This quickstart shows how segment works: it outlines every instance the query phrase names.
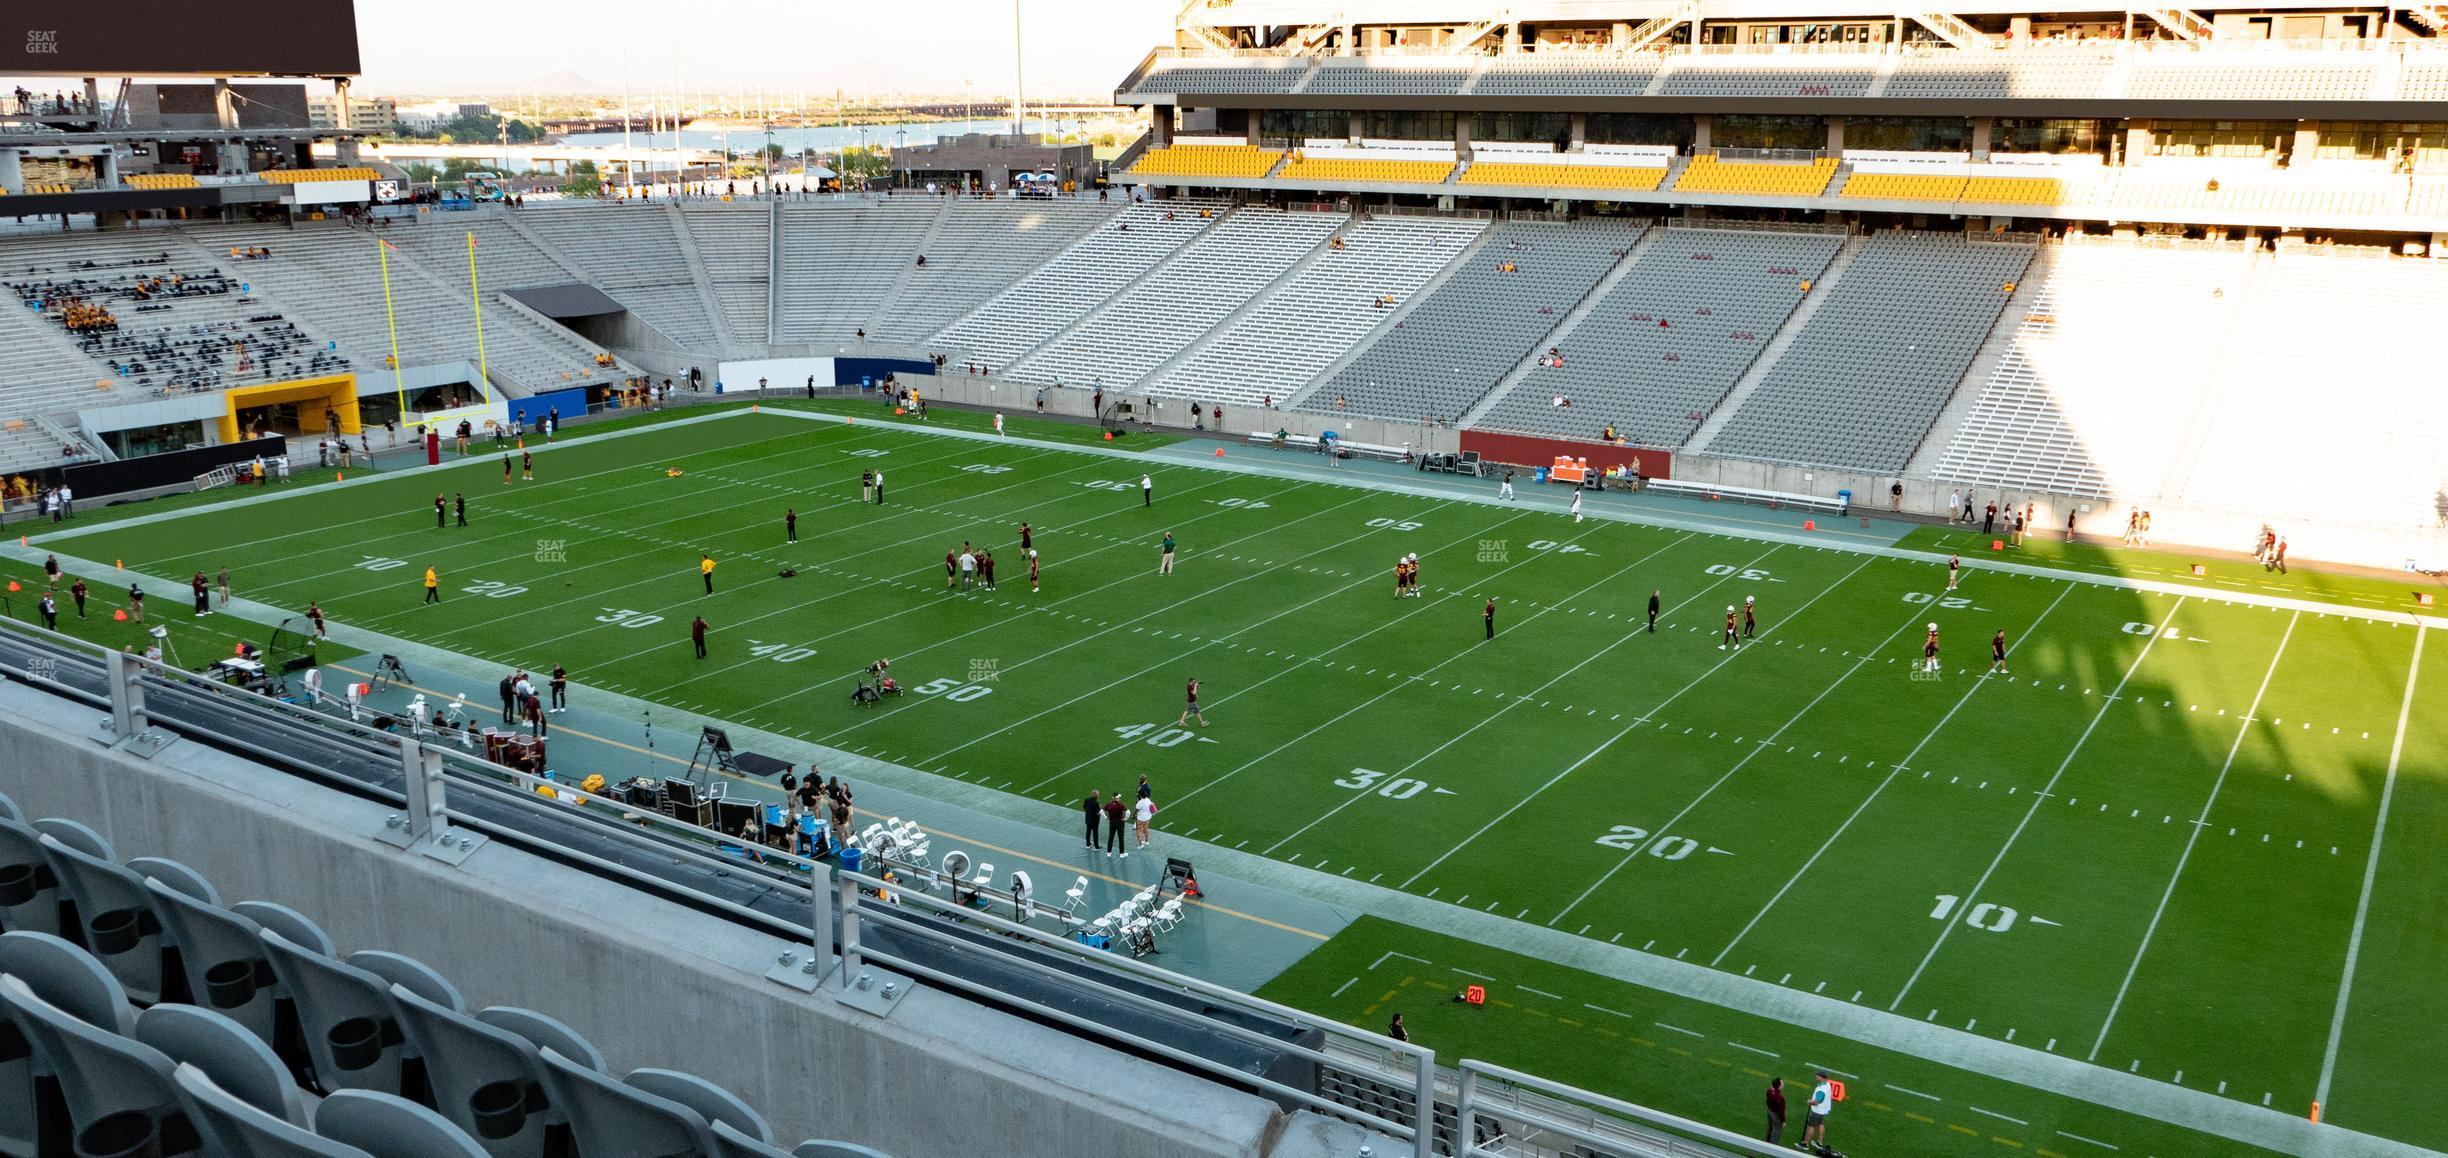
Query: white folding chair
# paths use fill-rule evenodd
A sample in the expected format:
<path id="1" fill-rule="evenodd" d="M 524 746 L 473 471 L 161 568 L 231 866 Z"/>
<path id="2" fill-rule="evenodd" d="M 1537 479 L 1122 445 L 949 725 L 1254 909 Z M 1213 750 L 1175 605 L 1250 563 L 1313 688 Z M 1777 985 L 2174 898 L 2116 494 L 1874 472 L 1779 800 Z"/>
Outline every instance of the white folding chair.
<path id="1" fill-rule="evenodd" d="M 1154 918 L 1155 929 L 1159 932 L 1170 933 L 1179 923 L 1183 912 L 1179 900 L 1168 900 L 1157 912 Z"/>
<path id="2" fill-rule="evenodd" d="M 1076 912 L 1085 905 L 1088 879 L 1084 874 L 1077 878 L 1075 885 L 1066 892 L 1066 912 Z"/>

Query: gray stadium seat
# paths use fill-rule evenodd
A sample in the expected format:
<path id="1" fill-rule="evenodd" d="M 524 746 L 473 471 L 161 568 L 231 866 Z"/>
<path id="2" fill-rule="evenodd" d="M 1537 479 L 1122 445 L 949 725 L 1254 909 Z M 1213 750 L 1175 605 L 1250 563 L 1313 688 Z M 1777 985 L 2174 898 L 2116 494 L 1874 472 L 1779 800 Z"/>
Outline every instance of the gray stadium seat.
<path id="1" fill-rule="evenodd" d="M 624 1083 L 548 1049 L 542 1052 L 553 1102 L 567 1113 L 579 1152 L 589 1158 L 655 1158 L 666 1155 L 715 1153 L 715 1142 L 706 1118 L 690 1107 Z"/>
<path id="2" fill-rule="evenodd" d="M 133 1003 L 147 1006 L 163 999 L 163 950 L 167 945 L 141 877 L 112 859 L 105 844 L 98 852 L 73 839 L 75 830 L 53 828 L 64 823 L 45 819 L 36 823 L 44 832 L 43 849 L 69 900 L 74 904 L 83 945 L 117 977 Z"/>
<path id="3" fill-rule="evenodd" d="M 230 1018 L 198 1006 L 167 1004 L 146 1009 L 138 1016 L 134 1039 L 157 1050 L 174 1062 L 200 1069 L 219 1090 L 265 1113 L 301 1126 L 306 1122 L 304 1101 L 287 1068 L 264 1041 Z"/>
<path id="4" fill-rule="evenodd" d="M 0 932 L 19 930 L 46 933 L 60 932 L 58 881 L 42 851 L 39 832 L 14 814 L 0 817 Z"/>
<path id="5" fill-rule="evenodd" d="M 388 981 L 361 968 L 300 947 L 268 929 L 262 933 L 275 975 L 294 1004 L 316 1084 L 326 1095 L 344 1089 L 365 1089 L 392 1094 L 401 1091 L 405 1057 Z"/>
<path id="6" fill-rule="evenodd" d="M 108 971 L 81 949 L 58 937 L 33 932 L 0 933 L 0 975 L 18 976 L 30 990 L 67 1014 L 117 1033 L 127 1032 L 135 1023 L 121 987 Z M 32 1153 L 37 1135 L 38 1082 L 51 1080 L 26 1049 L 0 1049 L 0 1154 Z M 0 1015 L 0 1028 L 6 1027 L 7 1019 Z"/>
<path id="7" fill-rule="evenodd" d="M 360 1149 L 375 1158 L 487 1158 L 483 1148 L 433 1110 L 397 1096 L 361 1090 L 345 1090 L 324 1099 L 314 1114 L 317 1135 Z"/>
<path id="8" fill-rule="evenodd" d="M 310 919 L 288 907 L 264 901 L 243 901 L 229 907 L 232 912 L 253 922 L 263 930 L 277 933 L 292 944 L 331 957 L 338 957 L 335 946 L 326 933 Z"/>
<path id="9" fill-rule="evenodd" d="M 521 1008 L 496 1006 L 481 1009 L 474 1015 L 478 1021 L 524 1038 L 539 1049 L 550 1048 L 579 1063 L 600 1071 L 607 1067 L 602 1055 L 589 1041 L 564 1024 L 543 1014 Z"/>
<path id="10" fill-rule="evenodd" d="M 465 1003 L 456 988 L 436 970 L 404 955 L 378 950 L 362 950 L 349 956 L 346 963 L 383 979 L 387 983 L 402 986 L 434 1002 L 456 1010 L 464 1010 Z"/>
<path id="11" fill-rule="evenodd" d="M 857 1144 L 823 1140 L 811 1140 L 802 1143 L 791 1151 L 793 1158 L 890 1158 L 882 1152 Z"/>
<path id="12" fill-rule="evenodd" d="M 173 1155 L 197 1152 L 201 1143 L 181 1107 L 173 1079 L 173 1063 L 160 1052 L 131 1039 L 90 1025 L 40 998 L 21 978 L 0 974 L 0 1006 L 29 1043 L 39 1067 L 57 1080 L 68 1129 L 78 1155 Z"/>
<path id="13" fill-rule="evenodd" d="M 202 1139 L 204 1152 L 211 1158 L 368 1158 L 364 1151 L 320 1136 L 283 1118 L 268 1114 L 246 1101 L 223 1091 L 198 1067 L 181 1062 L 174 1072 L 174 1082 Z"/>
<path id="14" fill-rule="evenodd" d="M 435 1002 L 401 984 L 392 988 L 406 1042 L 424 1059 L 434 1104 L 438 1111 L 497 1158 L 518 1158 L 549 1153 L 554 1128 L 567 1120 L 546 1098 L 543 1065 L 538 1047 L 525 1038 L 470 1017 L 459 1009 Z"/>
<path id="15" fill-rule="evenodd" d="M 243 916 L 170 887 L 158 877 L 149 876 L 145 883 L 158 920 L 179 950 L 178 956 L 192 1002 L 227 1015 L 268 1044 L 274 1039 L 276 1009 L 273 979 L 258 925 Z M 144 862 L 131 860 L 131 868 Z"/>
<path id="16" fill-rule="evenodd" d="M 663 1069 L 642 1068 L 630 1072 L 624 1080 L 629 1086 L 686 1106 L 714 1125 L 728 1124 L 738 1133 L 762 1144 L 771 1142 L 771 1129 L 762 1116 L 735 1095 L 696 1075 Z"/>

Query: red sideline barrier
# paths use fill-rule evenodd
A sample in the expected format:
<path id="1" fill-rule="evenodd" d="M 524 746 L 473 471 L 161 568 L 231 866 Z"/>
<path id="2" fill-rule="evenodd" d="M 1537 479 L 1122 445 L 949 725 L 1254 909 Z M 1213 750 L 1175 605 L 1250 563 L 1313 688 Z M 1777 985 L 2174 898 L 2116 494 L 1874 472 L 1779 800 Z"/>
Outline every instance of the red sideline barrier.
<path id="1" fill-rule="evenodd" d="M 1478 453 L 1484 460 L 1512 465 L 1527 470 L 1545 466 L 1561 455 L 1587 459 L 1591 469 L 1598 470 L 1630 465 L 1636 456 L 1639 460 L 1639 472 L 1645 479 L 1672 479 L 1672 451 L 1638 446 L 1618 446 L 1595 441 L 1581 441 L 1488 432 L 1466 429 L 1460 432 L 1461 450 Z"/>

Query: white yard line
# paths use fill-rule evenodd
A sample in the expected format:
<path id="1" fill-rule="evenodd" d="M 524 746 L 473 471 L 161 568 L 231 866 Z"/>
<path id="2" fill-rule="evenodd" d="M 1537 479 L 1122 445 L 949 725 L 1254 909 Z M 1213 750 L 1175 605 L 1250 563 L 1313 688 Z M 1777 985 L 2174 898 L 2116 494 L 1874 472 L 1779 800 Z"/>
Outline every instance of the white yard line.
<path id="1" fill-rule="evenodd" d="M 1635 628 L 1604 647 L 1596 650 L 1579 662 L 1552 677 L 1525 695 L 1507 700 L 1502 707 L 1408 763 L 1394 774 L 1397 778 L 1405 776 L 1452 746 L 1506 715 L 1516 707 L 1537 697 L 1637 636 L 1647 633 L 1645 628 Z M 1368 793 L 1355 793 L 1349 798 L 1270 845 L 1264 852 L 1270 853 L 1367 797 Z M 1769 550 L 1678 603 L 1678 609 L 1737 575 L 1742 570 L 1755 567 L 1780 548 L 1772 545 Z M 1524 797 L 1478 831 L 1483 832 L 1527 803 L 1529 797 Z M 1427 867 L 1432 868 L 1475 838 L 1475 834 L 1438 858 Z M 1404 883 L 1405 889 L 1429 869 L 1424 868 Z M 1533 614 L 1532 621 L 1555 607 L 1549 604 Z M 1562 773 L 1548 781 L 1549 786 L 1562 777 Z"/>
<path id="2" fill-rule="evenodd" d="M 1032 795 L 1038 790 L 1127 750 L 1141 745 L 1143 741 L 1133 738 L 1090 756 L 1029 786 L 1025 793 Z M 1219 707 L 1245 694 L 1256 691 L 1285 676 L 1293 674 L 1304 669 L 1306 662 L 1295 662 L 1251 684 L 1240 687 L 1216 699 L 1209 707 Z M 1332 655 L 1391 628 L 1412 622 L 1410 616 L 1389 620 L 1309 657 L 1310 660 L 1321 661 Z M 1397 683 L 1358 706 L 1363 707 L 1376 702 L 1412 683 L 1426 677 L 1471 652 L 1465 650 L 1413 675 L 1409 680 Z M 1478 581 L 1484 585 L 1503 575 L 1528 564 L 1535 558 L 1544 557 L 1543 553 L 1527 556 L 1519 562 L 1510 564 Z M 1481 537 L 1530 516 L 1526 512 L 1498 523 L 1475 534 Z M 1426 552 L 1431 555 L 1468 542 L 1469 536 L 1442 544 Z M 1435 600 L 1439 606 L 1463 596 L 1459 590 L 1442 593 Z M 1191 789 L 1170 803 L 1179 803 L 1223 778 Z M 1669 542 L 1668 547 L 1689 538 L 1687 534 Z M 1598 585 L 1594 583 L 1573 594 L 1578 595 Z M 1582 532 L 1582 538 L 1598 529 L 1594 525 L 1589 532 Z M 1241 627 L 1236 633 L 1249 629 Z M 1606 577 L 1602 577 L 1598 582 L 1604 582 Z M 1578 536 L 1572 542 L 1580 541 Z"/>
<path id="3" fill-rule="evenodd" d="M 1209 638 L 1184 651 L 1168 655 L 1138 670 L 1116 678 L 1035 713 L 970 738 L 952 747 L 936 753 L 923 762 L 940 761 L 956 753 L 1068 708 L 1164 668 L 1185 663 L 1203 651 L 1223 643 L 1223 639 Z M 1286 607 L 1262 619 L 1234 629 L 1231 635 L 1255 631 L 1277 620 L 1309 609 L 1319 603 L 1346 595 L 1361 587 L 1379 581 L 1372 575 L 1349 581 L 1301 602 Z M 1437 548 L 1432 548 L 1431 553 L 1459 545 L 1485 532 L 1480 531 Z M 1214 590 L 1220 590 L 1266 573 L 1258 572 L 1229 582 Z M 1059 647 L 1013 666 L 1018 667 L 1064 649 Z M 1031 793 L 1043 785 L 1042 781 L 1026 790 Z M 1349 545 L 1337 542 L 1336 548 Z"/>
<path id="4" fill-rule="evenodd" d="M 1204 784 L 1198 785 L 1174 798 L 1171 803 L 1178 804 L 1259 764 L 1393 695 L 1411 682 L 1397 681 L 1378 694 L 1348 708 L 1326 721 L 1229 770 Z M 1692 539 L 1692 533 L 1683 533 L 1633 562 L 1630 566 L 1637 567 Z M 1426 676 L 1441 670 L 1447 665 L 1476 654 L 1474 649 L 1466 648 L 1416 675 Z M 1620 572 L 1609 571 L 1566 598 L 1576 598 L 1616 577 Z M 1529 560 L 1525 559 L 1523 564 L 1510 564 L 1504 571 L 1526 564 Z M 1355 639 L 1337 647 L 1349 646 Z"/>
<path id="5" fill-rule="evenodd" d="M 2224 783 L 2243 744 L 2250 734 L 2254 720 L 2300 619 L 2299 612 L 2292 614 L 2265 673 L 2244 715 L 2246 722 L 2239 725 L 2236 736 L 2217 773 L 2211 790 L 2193 824 L 2175 867 L 2119 987 L 2086 1060 L 2096 1060 L 2117 1016 L 2171 898 L 2220 794 Z"/>
<path id="6" fill-rule="evenodd" d="M 1255 571 L 1213 587 L 1200 589 L 1126 620 L 1082 636 L 997 671 L 1001 675 L 1139 623 L 1176 611 L 1183 605 L 1209 597 L 1220 591 L 1274 573 L 1270 571 Z M 1340 511 L 1368 497 L 1365 493 L 1343 502 L 1215 545 L 1208 550 L 1216 553 L 1236 543 L 1263 537 L 1304 521 Z M 868 724 L 905 714 L 907 710 L 889 715 L 875 714 L 812 742 L 836 747 L 840 738 Z M 958 635 L 926 644 L 910 654 L 923 654 L 977 634 L 1006 626 L 1011 621 L 997 621 Z M 1053 606 L 1085 599 L 1105 589 L 1145 578 L 1147 573 L 1133 573 L 1056 602 Z M 746 709 L 752 713 L 815 689 L 805 686 Z M 1294 561 L 1328 553 L 1348 544 L 1341 540 L 1293 557 Z M 1177 522 L 1176 526 L 1195 524 L 1202 519 L 1224 515 L 1235 508 L 1221 508 Z M 940 696 L 919 703 L 943 702 Z"/>
<path id="7" fill-rule="evenodd" d="M 2069 750 L 2041 791 L 2032 794 L 2032 804 L 1972 887 L 1964 895 L 1958 911 L 1968 913 L 1984 888 L 2039 810 L 2051 796 L 2059 781 L 2072 764 L 2099 723 L 2122 699 L 2122 692 L 2160 639 L 2188 597 L 2180 595 Z M 1898 1008 L 1961 920 L 1955 917 L 1947 921 L 1936 939 L 1912 972 L 1887 1009 L 1891 1012 Z"/>
<path id="8" fill-rule="evenodd" d="M 1893 782 L 1989 680 L 1985 676 L 1975 680 L 1941 718 L 1903 757 L 1892 764 L 1885 778 L 1858 805 L 1710 962 L 1712 966 L 1719 964 L 1774 908 L 1793 887 L 1800 882 L 1850 827 Z M 2039 627 L 2077 586 L 2069 583 L 2045 609 L 2022 632 L 2023 639 L 2028 641 Z"/>
<path id="9" fill-rule="evenodd" d="M 2341 981 L 2313 1100 L 2328 1107 L 2332 1079 L 2350 999 L 2354 977 L 2380 859 L 2411 708 L 2415 700 L 2417 678 L 2427 632 L 2418 627 L 2406 685 L 2396 726 L 2375 826 L 2346 955 Z"/>
<path id="10" fill-rule="evenodd" d="M 1724 773 L 1644 838 L 1557 914 L 1556 920 L 1564 918 L 1659 840 L 1673 831 L 1674 827 L 1763 752 L 1769 751 L 1777 739 L 1802 719 L 1829 695 L 1857 675 L 1899 636 L 1921 618 L 1931 605 L 1915 603 L 1913 613 L 1878 643 L 1864 650 L 1851 666 L 1841 673 L 1799 710 L 1760 742 L 1752 746 Z M 1578 767 L 1621 739 L 1655 713 L 1655 709 L 1573 765 Z M 1866 558 L 1863 563 L 1804 603 L 1805 608 L 1826 594 L 1840 587 L 1874 560 Z"/>

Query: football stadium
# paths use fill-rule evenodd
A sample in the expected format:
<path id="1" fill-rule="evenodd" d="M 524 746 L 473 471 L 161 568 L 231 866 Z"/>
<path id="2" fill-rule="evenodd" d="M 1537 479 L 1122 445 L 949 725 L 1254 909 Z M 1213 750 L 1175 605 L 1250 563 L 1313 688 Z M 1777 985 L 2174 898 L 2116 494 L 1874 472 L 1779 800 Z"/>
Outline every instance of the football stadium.
<path id="1" fill-rule="evenodd" d="M 1083 110 L 1129 129 L 1100 154 L 1015 78 L 1008 122 L 829 157 L 689 146 L 669 91 L 492 157 L 527 161 L 441 179 L 393 134 L 350 2 L 243 3 L 214 31 L 155 4 L 10 13 L 0 38 L 25 46 L 0 125 L 0 1155 L 572 1158 L 1048 1156 L 2387 1156 L 2435 1153 L 2448 957 L 2448 650 L 2426 647 L 2448 589 L 2448 424 L 2434 333 L 2448 313 L 2448 9 L 2437 5 L 1864 11 L 1815 0 L 1189 0 Z"/>

